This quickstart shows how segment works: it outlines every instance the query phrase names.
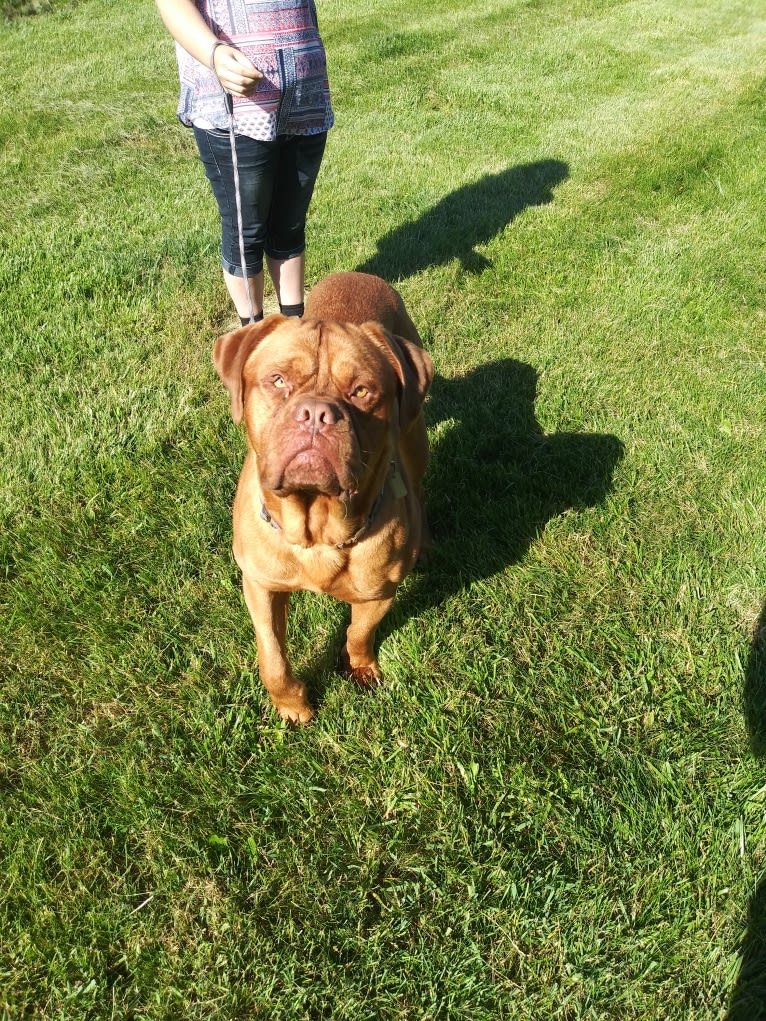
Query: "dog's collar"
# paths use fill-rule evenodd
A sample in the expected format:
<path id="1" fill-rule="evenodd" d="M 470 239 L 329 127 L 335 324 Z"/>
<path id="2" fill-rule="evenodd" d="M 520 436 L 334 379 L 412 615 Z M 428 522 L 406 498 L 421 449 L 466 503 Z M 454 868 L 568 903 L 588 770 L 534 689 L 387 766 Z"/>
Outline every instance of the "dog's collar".
<path id="1" fill-rule="evenodd" d="M 400 498 L 406 495 L 407 491 L 396 464 L 392 461 L 389 473 L 382 489 L 372 506 L 369 514 L 359 529 L 345 542 L 334 544 L 336 548 L 341 550 L 354 546 L 364 535 L 374 520 L 383 501 L 387 485 L 390 483 L 391 489 L 395 497 Z M 261 508 L 261 518 L 275 530 L 281 531 L 281 526 L 271 515 L 262 501 Z"/>

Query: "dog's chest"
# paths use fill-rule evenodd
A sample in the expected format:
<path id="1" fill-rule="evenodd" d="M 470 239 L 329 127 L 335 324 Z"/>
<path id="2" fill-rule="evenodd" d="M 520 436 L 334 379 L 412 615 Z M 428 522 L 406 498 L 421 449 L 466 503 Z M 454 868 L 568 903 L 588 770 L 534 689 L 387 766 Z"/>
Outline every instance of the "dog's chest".
<path id="1" fill-rule="evenodd" d="M 384 598 L 391 594 L 391 579 L 385 567 L 373 553 L 369 542 L 349 550 L 341 550 L 325 547 L 316 547 L 295 551 L 293 555 L 297 569 L 296 588 L 327 594 L 342 601 L 355 602 Z M 377 560 L 379 564 L 370 571 L 370 565 Z"/>
<path id="2" fill-rule="evenodd" d="M 374 549 L 379 544 L 366 542 L 344 551 L 328 545 L 304 548 L 284 544 L 277 552 L 268 541 L 244 549 L 235 544 L 235 556 L 243 572 L 265 588 L 275 591 L 292 591 L 303 590 L 330 595 L 339 600 L 353 603 L 392 597 L 400 572 L 391 569 L 392 565 L 381 563 L 380 550 Z"/>
<path id="3" fill-rule="evenodd" d="M 295 587 L 312 591 L 333 594 L 335 589 L 340 585 L 348 572 L 348 556 L 344 551 L 325 546 L 304 548 L 291 547 L 288 559 L 293 564 Z"/>

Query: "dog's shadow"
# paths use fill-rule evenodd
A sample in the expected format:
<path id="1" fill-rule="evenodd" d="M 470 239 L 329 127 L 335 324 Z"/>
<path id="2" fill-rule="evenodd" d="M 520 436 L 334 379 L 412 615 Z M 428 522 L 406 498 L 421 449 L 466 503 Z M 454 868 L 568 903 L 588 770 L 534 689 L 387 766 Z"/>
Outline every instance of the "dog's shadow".
<path id="1" fill-rule="evenodd" d="M 510 168 L 497 174 L 488 175 L 449 194 L 419 218 L 397 227 L 378 242 L 378 250 L 374 256 L 357 266 L 357 270 L 377 275 L 389 280 L 410 277 L 429 267 L 459 259 L 464 270 L 477 273 L 489 267 L 491 262 L 475 250 L 475 246 L 487 243 L 526 208 L 550 203 L 553 199 L 553 188 L 568 177 L 570 167 L 561 160 L 549 159 Z"/>
<path id="2" fill-rule="evenodd" d="M 611 486 L 612 473 L 624 450 L 620 441 L 612 435 L 576 433 L 545 434 L 535 415 L 537 372 L 530 366 L 509 358 L 480 366 L 466 376 L 453 380 L 436 378 L 426 412 L 433 439 L 431 461 L 426 481 L 426 506 L 435 544 L 431 559 L 390 615 L 393 623 L 468 586 L 474 580 L 491 576 L 520 561 L 549 520 L 567 510 L 601 503 Z"/>
<path id="3" fill-rule="evenodd" d="M 761 879 L 749 903 L 747 934 L 742 947 L 740 970 L 730 1003 L 727 1021 L 758 1021 L 766 1018 L 766 880 Z M 761 760 L 766 756 L 766 607 L 765 603 L 755 629 L 748 656 L 744 681 L 743 706 L 753 754 Z"/>
<path id="4" fill-rule="evenodd" d="M 620 440 L 609 434 L 567 433 L 545 434 L 535 416 L 537 373 L 532 367 L 511 358 L 479 366 L 465 377 L 452 380 L 436 377 L 425 409 L 431 438 L 431 461 L 426 479 L 426 506 L 435 544 L 429 561 L 400 589 L 393 606 L 378 629 L 378 645 L 407 620 L 442 602 L 479 579 L 491 576 L 520 561 L 548 521 L 567 510 L 601 503 L 611 488 L 613 471 L 624 451 Z M 313 697 L 320 699 L 331 665 L 326 658 L 308 671 Z M 338 628 L 329 654 L 336 662 L 345 636 L 345 626 Z"/>

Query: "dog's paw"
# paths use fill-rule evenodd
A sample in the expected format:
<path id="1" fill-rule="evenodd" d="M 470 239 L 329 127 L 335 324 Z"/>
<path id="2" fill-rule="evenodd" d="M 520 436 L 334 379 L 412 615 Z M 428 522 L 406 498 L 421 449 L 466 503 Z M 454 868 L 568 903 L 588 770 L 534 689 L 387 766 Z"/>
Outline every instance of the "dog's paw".
<path id="1" fill-rule="evenodd" d="M 341 654 L 341 668 L 344 675 L 348 677 L 359 687 L 365 690 L 370 690 L 380 687 L 383 682 L 383 676 L 377 661 L 371 664 L 356 666 L 352 666 L 347 650 L 345 647 Z"/>
<path id="2" fill-rule="evenodd" d="M 314 710 L 307 706 L 300 709 L 282 708 L 277 707 L 277 711 L 282 720 L 286 722 L 290 728 L 294 728 L 309 723 L 315 715 Z"/>
<path id="3" fill-rule="evenodd" d="M 290 698 L 276 698 L 272 695 L 272 702 L 281 719 L 285 721 L 290 727 L 296 727 L 309 723 L 313 718 L 315 713 L 305 697 L 297 695 Z"/>

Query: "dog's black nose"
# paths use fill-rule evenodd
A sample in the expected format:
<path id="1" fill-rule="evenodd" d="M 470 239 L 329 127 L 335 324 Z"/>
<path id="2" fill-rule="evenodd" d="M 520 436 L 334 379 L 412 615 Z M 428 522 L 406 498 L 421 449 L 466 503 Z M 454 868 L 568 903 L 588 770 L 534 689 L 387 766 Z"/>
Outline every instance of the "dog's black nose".
<path id="1" fill-rule="evenodd" d="M 303 399 L 293 411 L 293 418 L 302 428 L 312 431 L 322 431 L 335 425 L 342 417 L 339 409 L 334 405 L 328 402 L 315 399 Z"/>

